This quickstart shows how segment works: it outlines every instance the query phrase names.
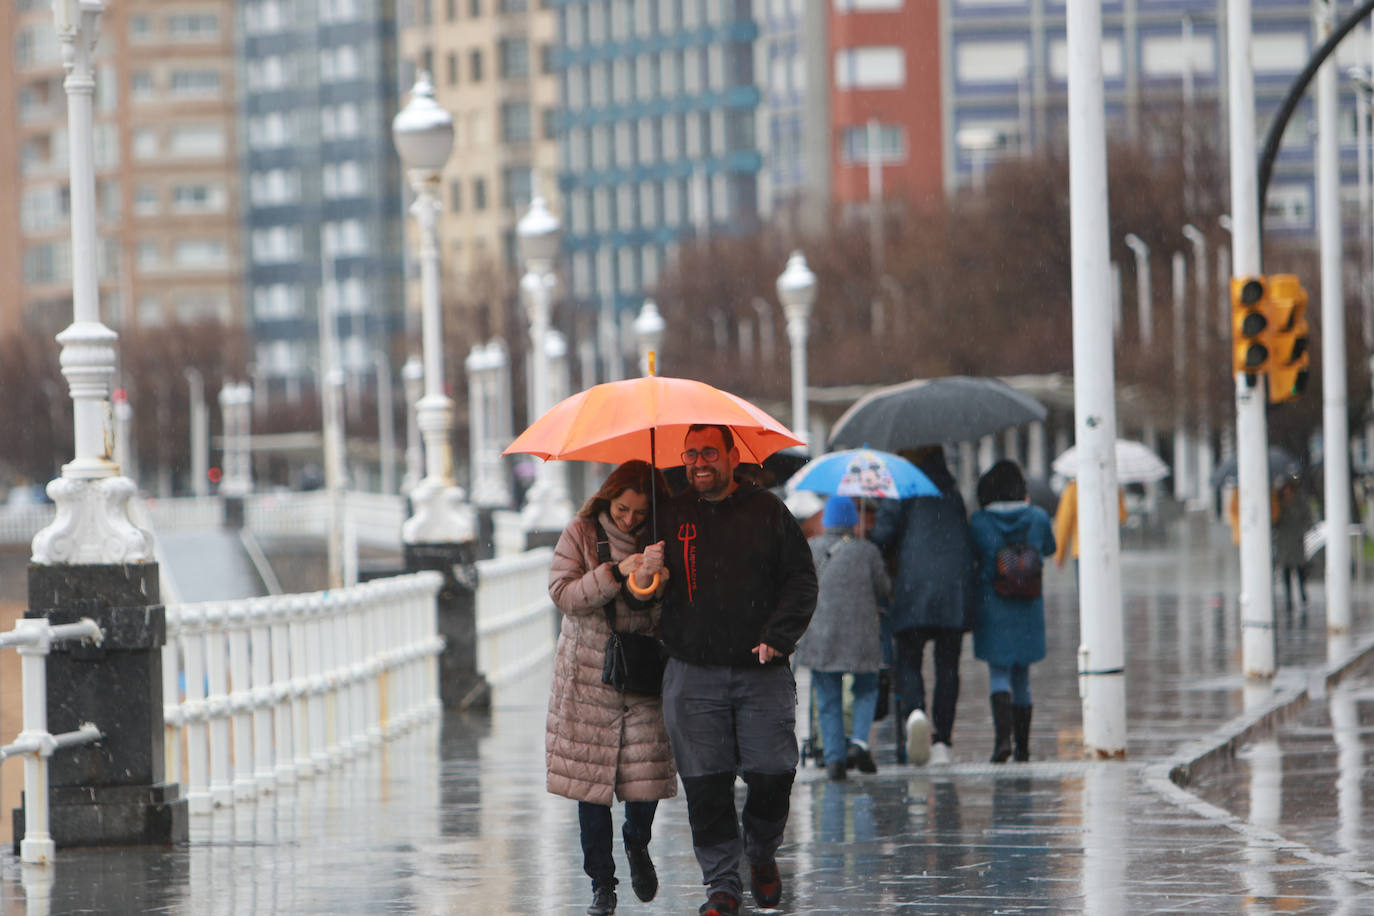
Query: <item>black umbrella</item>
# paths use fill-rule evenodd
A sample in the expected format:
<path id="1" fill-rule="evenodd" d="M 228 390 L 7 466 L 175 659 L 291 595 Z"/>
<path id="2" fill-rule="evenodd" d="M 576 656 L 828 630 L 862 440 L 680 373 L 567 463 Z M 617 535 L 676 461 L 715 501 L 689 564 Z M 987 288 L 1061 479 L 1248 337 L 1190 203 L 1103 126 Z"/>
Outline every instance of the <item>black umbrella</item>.
<path id="1" fill-rule="evenodd" d="M 834 427 L 829 443 L 831 449 L 869 447 L 895 452 L 920 445 L 974 440 L 1010 427 L 1046 418 L 1047 410 L 1043 404 L 996 378 L 952 376 L 925 380 L 914 380 L 874 391 L 860 399 L 844 413 Z"/>
<path id="2" fill-rule="evenodd" d="M 1268 450 L 1268 475 L 1270 480 L 1280 477 L 1301 474 L 1301 462 L 1285 449 L 1279 446 L 1270 446 Z M 1237 479 L 1238 472 L 1237 457 L 1233 455 L 1219 464 L 1212 474 L 1210 481 L 1213 488 L 1220 487 L 1229 480 Z"/>

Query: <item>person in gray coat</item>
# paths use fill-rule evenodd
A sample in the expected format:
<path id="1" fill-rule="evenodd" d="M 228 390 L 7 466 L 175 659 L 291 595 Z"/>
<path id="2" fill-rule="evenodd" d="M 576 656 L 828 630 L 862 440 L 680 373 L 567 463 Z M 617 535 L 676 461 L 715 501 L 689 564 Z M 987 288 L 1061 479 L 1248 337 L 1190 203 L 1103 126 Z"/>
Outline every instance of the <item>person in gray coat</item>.
<path id="1" fill-rule="evenodd" d="M 822 518 L 825 531 L 809 540 L 820 586 L 816 609 L 809 626 L 797 645 L 795 662 L 812 669 L 811 678 L 816 694 L 825 762 L 830 780 L 847 779 L 847 758 L 851 752 L 860 772 L 877 772 L 867 744 L 876 709 L 882 657 L 880 635 L 880 602 L 886 599 L 892 586 L 879 550 L 872 542 L 853 536 L 859 515 L 851 497 L 833 496 L 827 501 Z M 845 739 L 842 691 L 843 675 L 852 674 L 852 720 L 848 746 Z"/>
<path id="2" fill-rule="evenodd" d="M 960 685 L 959 664 L 964 633 L 972 628 L 976 595 L 974 583 L 974 553 L 964 501 L 944 461 L 943 446 L 935 445 L 901 453 L 919 467 L 941 491 L 941 496 L 882 502 L 871 535 L 873 542 L 896 555 L 896 578 L 890 615 L 894 649 L 895 692 L 898 696 L 898 721 L 908 730 L 897 746 L 915 764 L 948 762 Z M 926 643 L 933 643 L 935 678 L 932 721 L 926 718 L 927 701 L 922 671 Z"/>

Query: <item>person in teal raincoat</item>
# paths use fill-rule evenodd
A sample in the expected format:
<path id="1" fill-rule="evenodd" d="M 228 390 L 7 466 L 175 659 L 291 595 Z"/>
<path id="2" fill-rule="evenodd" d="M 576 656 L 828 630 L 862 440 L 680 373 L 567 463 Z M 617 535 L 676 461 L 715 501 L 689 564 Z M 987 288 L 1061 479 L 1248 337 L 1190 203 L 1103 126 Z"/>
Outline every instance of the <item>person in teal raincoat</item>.
<path id="1" fill-rule="evenodd" d="M 1035 581 L 1035 597 L 1008 597 L 998 593 L 995 583 L 998 553 L 1005 547 L 1024 544 L 1042 558 L 1057 552 L 1051 519 L 1043 510 L 1028 503 L 1025 479 L 1016 462 L 1004 460 L 993 465 L 979 480 L 976 494 L 981 508 L 969 519 L 978 567 L 978 608 L 973 632 L 975 656 L 989 665 L 989 689 L 995 732 L 995 743 L 991 762 L 1004 763 L 1014 752 L 1016 761 L 1029 760 L 1029 740 L 1032 706 L 1028 666 L 1046 656 L 1046 634 L 1043 598 Z"/>

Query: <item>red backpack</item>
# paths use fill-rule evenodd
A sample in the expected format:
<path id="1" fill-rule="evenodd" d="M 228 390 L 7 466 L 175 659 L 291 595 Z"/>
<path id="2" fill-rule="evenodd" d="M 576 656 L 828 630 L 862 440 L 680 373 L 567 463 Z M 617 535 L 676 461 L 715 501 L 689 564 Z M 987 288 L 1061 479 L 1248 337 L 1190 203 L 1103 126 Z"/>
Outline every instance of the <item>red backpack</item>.
<path id="1" fill-rule="evenodd" d="M 992 583 L 995 593 L 1004 598 L 1019 600 L 1027 600 L 1040 597 L 1042 593 L 1042 580 L 1043 562 L 1040 552 L 1026 542 L 1030 525 L 1029 519 L 1023 529 L 1011 536 L 1011 540 L 997 551 L 995 557 L 995 567 Z"/>

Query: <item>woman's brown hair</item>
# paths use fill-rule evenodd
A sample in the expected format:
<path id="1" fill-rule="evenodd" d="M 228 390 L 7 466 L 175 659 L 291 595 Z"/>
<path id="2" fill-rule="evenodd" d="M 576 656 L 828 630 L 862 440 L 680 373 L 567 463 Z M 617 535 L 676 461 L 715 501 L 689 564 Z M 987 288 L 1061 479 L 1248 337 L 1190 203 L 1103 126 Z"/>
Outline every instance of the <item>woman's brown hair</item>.
<path id="1" fill-rule="evenodd" d="M 610 502 L 628 489 L 647 496 L 651 495 L 650 486 L 656 488 L 658 500 L 666 499 L 668 495 L 666 480 L 660 471 L 651 468 L 648 462 L 641 460 L 631 460 L 622 464 L 610 473 L 596 493 L 586 502 L 577 514 L 582 517 L 594 519 L 609 508 Z"/>

